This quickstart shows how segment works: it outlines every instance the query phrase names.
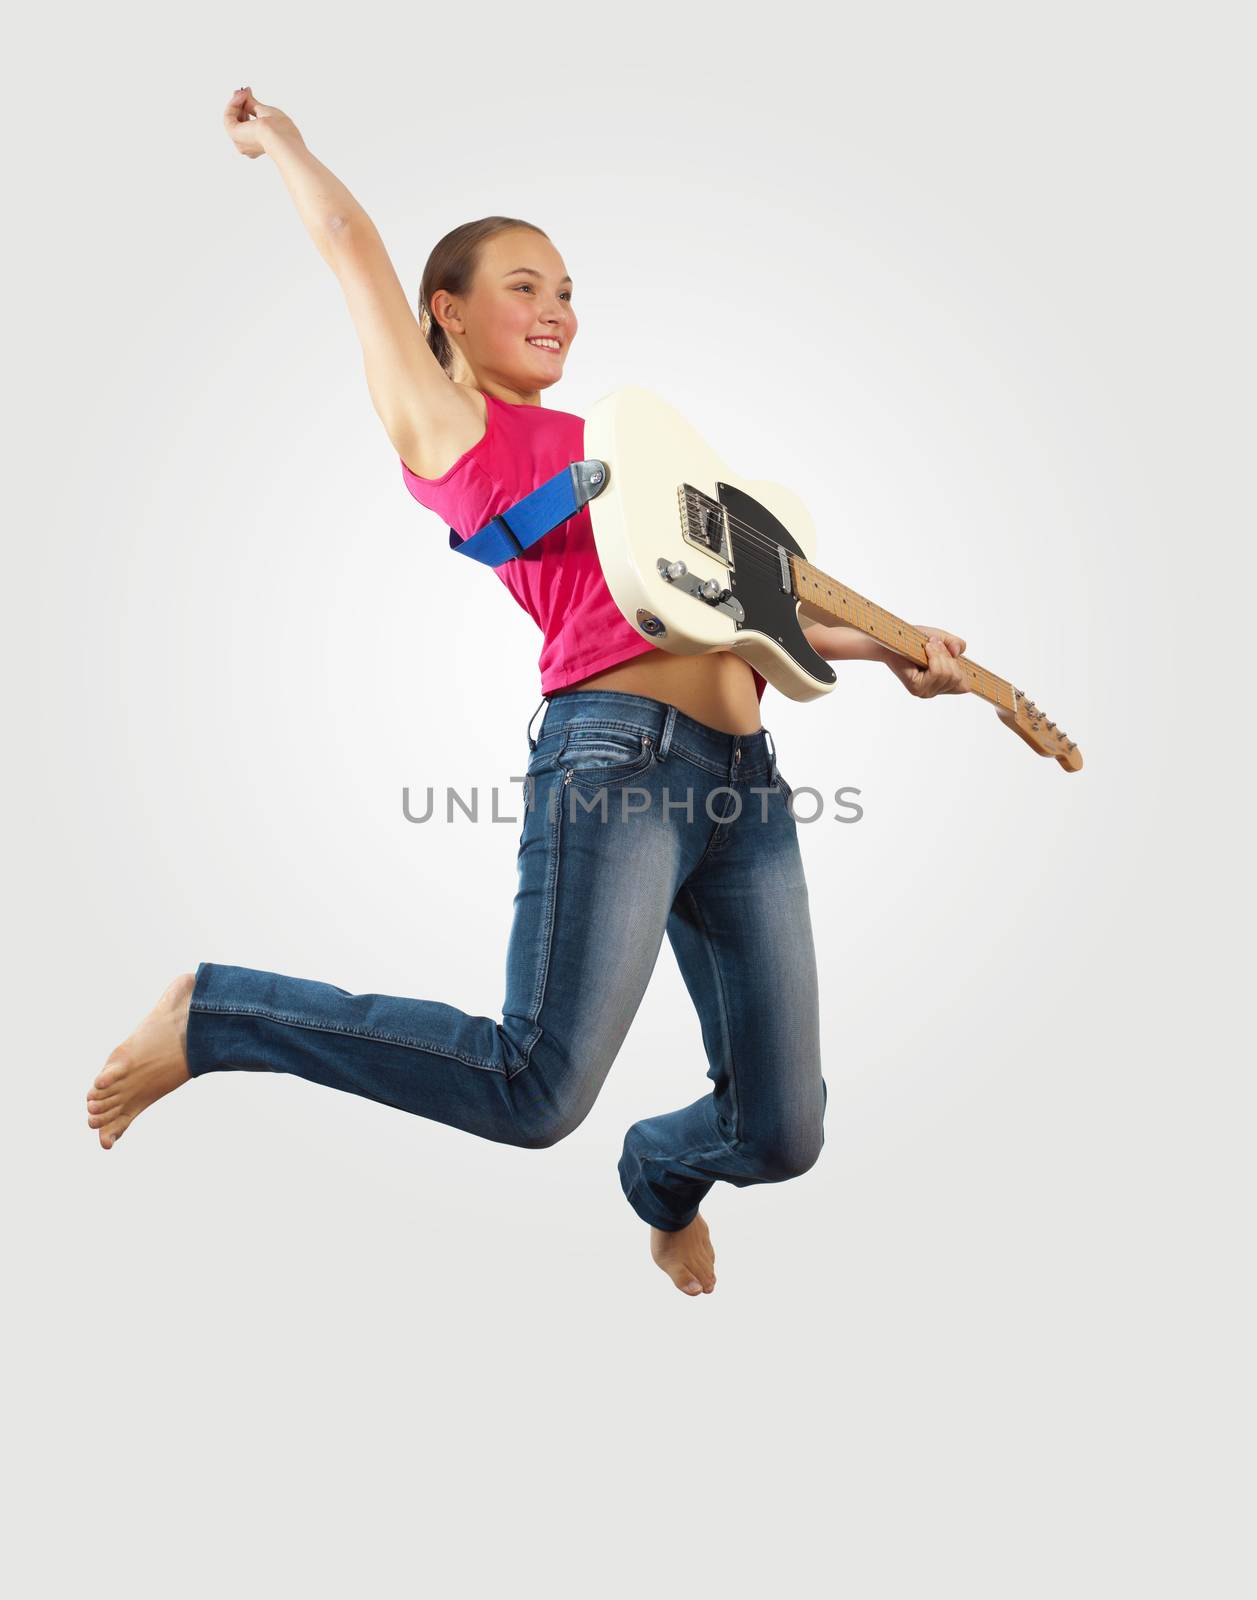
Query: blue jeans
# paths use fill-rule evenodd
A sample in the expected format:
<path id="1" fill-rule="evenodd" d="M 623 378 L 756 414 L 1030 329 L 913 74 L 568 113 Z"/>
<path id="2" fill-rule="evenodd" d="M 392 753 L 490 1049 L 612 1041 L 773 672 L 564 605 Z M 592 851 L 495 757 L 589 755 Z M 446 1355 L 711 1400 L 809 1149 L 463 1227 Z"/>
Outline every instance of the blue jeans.
<path id="1" fill-rule="evenodd" d="M 655 699 L 613 691 L 576 689 L 551 698 L 529 755 L 502 1019 L 470 1014 L 435 1000 L 352 993 L 327 983 L 206 961 L 199 965 L 188 1018 L 187 1061 L 192 1076 L 219 1070 L 278 1071 L 357 1094 L 498 1142 L 531 1148 L 548 1147 L 577 1128 L 591 1109 L 640 1005 L 666 932 L 699 1017 L 713 1090 L 684 1108 L 644 1119 L 628 1128 L 618 1169 L 625 1197 L 642 1220 L 671 1232 L 689 1224 L 715 1180 L 741 1186 L 787 1179 L 810 1169 L 821 1151 L 827 1090 L 821 1071 L 817 971 L 797 828 L 766 729 L 747 736 L 722 733 Z"/>

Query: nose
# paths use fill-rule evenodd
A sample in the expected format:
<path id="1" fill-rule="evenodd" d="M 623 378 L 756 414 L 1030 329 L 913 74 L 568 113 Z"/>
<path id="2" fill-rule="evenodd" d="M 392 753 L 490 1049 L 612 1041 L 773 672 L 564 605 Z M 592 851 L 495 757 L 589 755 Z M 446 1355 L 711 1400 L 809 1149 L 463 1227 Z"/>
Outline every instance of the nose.
<path id="1" fill-rule="evenodd" d="M 563 310 L 559 308 L 545 308 L 540 313 L 540 319 L 548 331 L 552 331 L 556 337 L 562 336 L 568 325 Z"/>

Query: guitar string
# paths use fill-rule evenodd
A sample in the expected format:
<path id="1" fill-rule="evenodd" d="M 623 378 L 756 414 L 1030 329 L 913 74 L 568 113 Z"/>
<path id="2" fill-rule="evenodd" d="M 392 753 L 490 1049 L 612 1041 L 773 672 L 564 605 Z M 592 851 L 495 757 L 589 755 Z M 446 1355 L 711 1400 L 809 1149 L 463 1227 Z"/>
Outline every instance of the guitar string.
<path id="1" fill-rule="evenodd" d="M 781 561 L 777 553 L 783 546 L 722 507 L 730 527 L 745 535 L 749 546 L 741 553 L 755 563 L 779 573 L 781 568 Z M 964 664 L 996 693 L 1003 680 L 967 659 Z M 884 609 L 862 598 L 862 604 L 894 625 L 900 621 Z M 687 504 L 693 505 L 694 491 L 686 489 Z M 799 557 L 796 552 L 786 551 L 786 555 L 807 561 L 808 557 Z M 913 626 L 904 622 L 904 628 Z M 913 628 L 913 634 L 921 631 Z"/>
<path id="2" fill-rule="evenodd" d="M 777 572 L 781 570 L 781 563 L 776 551 L 785 548 L 730 514 L 729 521 L 731 527 L 746 535 L 749 544 L 737 554 L 741 557 Z M 860 597 L 862 605 L 872 612 L 876 612 L 889 623 L 896 624 L 900 621 L 873 602 L 864 600 Z M 805 561 L 809 558 L 799 556 L 797 552 L 787 551 L 786 555 Z M 903 627 L 912 627 L 904 622 Z"/>
<path id="3" fill-rule="evenodd" d="M 762 567 L 780 573 L 781 562 L 776 552 L 784 547 L 729 512 L 727 516 L 730 527 L 745 535 L 748 543 L 741 556 Z M 974 679 L 985 687 L 996 703 L 1004 703 L 1000 691 L 1004 681 L 972 661 L 959 657 Z M 890 619 L 893 615 L 865 600 L 862 604 Z M 805 560 L 795 552 L 787 551 L 786 555 Z M 687 502 L 692 497 L 687 490 Z M 914 634 L 920 632 L 913 627 Z"/>
<path id="4" fill-rule="evenodd" d="M 773 566 L 779 566 L 779 559 L 776 552 L 783 547 L 778 542 L 729 512 L 726 514 L 730 526 L 745 534 L 753 546 L 757 547 L 757 552 Z M 792 555 L 798 559 L 809 560 L 806 556 L 800 557 L 797 552 L 787 551 L 788 556 Z M 872 607 L 874 602 L 864 602 Z M 887 615 L 881 607 L 875 607 Z M 691 497 L 687 490 L 687 500 Z"/>
<path id="5" fill-rule="evenodd" d="M 773 567 L 780 567 L 780 561 L 776 552 L 784 547 L 774 540 L 730 513 L 726 513 L 730 527 L 746 535 L 755 550 L 756 555 Z M 807 560 L 809 558 L 798 556 L 797 552 L 787 551 L 788 556 L 792 555 L 799 559 Z M 874 607 L 884 615 L 889 616 L 881 607 Z M 687 502 L 690 498 L 690 491 L 687 491 Z M 872 601 L 864 603 L 873 607 Z"/>
<path id="6" fill-rule="evenodd" d="M 967 658 L 960 657 L 962 667 L 969 676 L 972 683 L 981 685 L 987 697 L 1003 706 L 1009 695 L 1001 693 L 1002 680 Z M 776 573 L 780 565 L 774 560 L 769 560 L 752 551 L 742 551 L 738 560 L 746 560 L 749 564 L 769 569 Z M 859 629 L 868 634 L 871 630 Z"/>

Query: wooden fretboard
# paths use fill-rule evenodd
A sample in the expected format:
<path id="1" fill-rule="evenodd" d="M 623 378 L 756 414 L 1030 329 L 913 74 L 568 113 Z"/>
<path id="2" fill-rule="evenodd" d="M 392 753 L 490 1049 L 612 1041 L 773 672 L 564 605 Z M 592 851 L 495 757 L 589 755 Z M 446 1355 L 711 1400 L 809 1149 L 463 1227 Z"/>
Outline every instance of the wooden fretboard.
<path id="1" fill-rule="evenodd" d="M 850 625 L 871 636 L 889 648 L 923 666 L 928 665 L 925 636 L 900 618 L 882 608 L 799 556 L 789 555 L 789 562 L 796 595 L 806 614 L 838 624 Z M 1015 704 L 1014 686 L 963 655 L 955 659 L 969 680 L 971 689 L 997 707 L 1012 712 Z"/>

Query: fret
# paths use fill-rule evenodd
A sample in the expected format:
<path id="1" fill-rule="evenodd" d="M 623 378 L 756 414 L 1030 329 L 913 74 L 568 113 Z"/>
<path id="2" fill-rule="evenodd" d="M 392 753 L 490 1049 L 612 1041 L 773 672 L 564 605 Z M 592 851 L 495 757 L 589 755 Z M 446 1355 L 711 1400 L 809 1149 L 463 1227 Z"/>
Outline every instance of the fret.
<path id="1" fill-rule="evenodd" d="M 791 555 L 790 562 L 797 599 L 814 614 L 818 612 L 834 623 L 854 626 L 896 652 L 922 665 L 928 665 L 925 635 L 902 619 L 873 602 L 801 557 Z M 1001 709 L 1011 713 L 1015 710 L 1017 692 L 1010 683 L 962 655 L 956 661 L 970 682 L 970 689 Z"/>

